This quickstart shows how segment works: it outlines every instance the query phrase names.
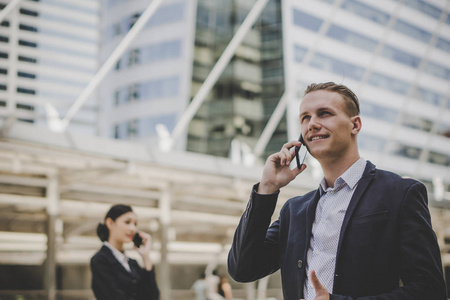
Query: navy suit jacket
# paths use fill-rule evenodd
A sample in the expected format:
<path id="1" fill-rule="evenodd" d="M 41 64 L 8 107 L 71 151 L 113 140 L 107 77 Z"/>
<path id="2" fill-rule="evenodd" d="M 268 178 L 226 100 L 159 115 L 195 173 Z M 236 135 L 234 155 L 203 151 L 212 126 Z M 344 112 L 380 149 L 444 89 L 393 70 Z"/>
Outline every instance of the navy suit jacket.
<path id="1" fill-rule="evenodd" d="M 348 300 L 352 299 L 377 300 L 399 299 L 408 300 L 446 300 L 446 286 L 443 278 L 440 252 L 436 237 L 431 225 L 430 214 L 427 205 L 427 195 L 425 186 L 419 182 L 411 179 L 405 179 L 395 174 L 375 168 L 373 164 L 368 162 L 362 177 L 351 199 L 341 228 L 336 259 L 335 277 L 333 289 L 330 293 L 330 299 Z M 283 207 L 277 220 L 270 226 L 271 217 L 275 209 L 278 193 L 267 195 L 256 194 L 256 185 L 251 194 L 250 200 L 237 228 L 228 258 L 228 271 L 232 278 L 240 282 L 254 281 L 281 269 L 284 300 L 298 300 L 303 298 L 303 288 L 306 277 L 305 267 L 316 207 L 320 197 L 319 190 L 288 200 Z"/>
<path id="2" fill-rule="evenodd" d="M 92 273 L 92 288 L 97 300 L 159 300 L 159 290 L 156 283 L 154 268 L 150 271 L 141 268 L 138 264 L 136 260 L 129 259 L 129 263 L 131 272 L 128 272 L 114 256 L 111 250 L 107 246 L 103 246 L 91 259 L 90 265 Z"/>

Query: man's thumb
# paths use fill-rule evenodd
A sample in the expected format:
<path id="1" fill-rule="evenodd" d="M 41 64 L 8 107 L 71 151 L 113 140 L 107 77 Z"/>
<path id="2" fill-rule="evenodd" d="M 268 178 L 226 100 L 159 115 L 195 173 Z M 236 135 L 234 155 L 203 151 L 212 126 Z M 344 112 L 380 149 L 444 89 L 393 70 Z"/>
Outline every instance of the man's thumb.
<path id="1" fill-rule="evenodd" d="M 320 282 L 317 276 L 316 275 L 315 271 L 313 269 L 310 274 L 311 281 L 316 292 L 316 295 L 320 295 L 322 293 L 328 293 L 328 292 L 325 288 Z"/>

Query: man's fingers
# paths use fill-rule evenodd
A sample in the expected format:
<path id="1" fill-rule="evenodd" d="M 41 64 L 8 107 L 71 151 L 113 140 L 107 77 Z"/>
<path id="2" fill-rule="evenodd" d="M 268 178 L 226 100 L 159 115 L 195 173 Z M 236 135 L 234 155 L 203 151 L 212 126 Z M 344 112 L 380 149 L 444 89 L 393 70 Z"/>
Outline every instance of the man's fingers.
<path id="1" fill-rule="evenodd" d="M 280 165 L 283 166 L 289 166 L 291 162 L 294 158 L 295 154 L 294 150 L 294 146 L 300 146 L 301 144 L 300 142 L 296 141 L 292 141 L 283 145 L 283 146 L 279 153 L 280 161 Z"/>
<path id="2" fill-rule="evenodd" d="M 291 141 L 287 143 L 286 143 L 281 147 L 283 148 L 290 149 L 295 146 L 300 146 L 301 144 L 301 142 L 293 140 L 294 141 Z"/>

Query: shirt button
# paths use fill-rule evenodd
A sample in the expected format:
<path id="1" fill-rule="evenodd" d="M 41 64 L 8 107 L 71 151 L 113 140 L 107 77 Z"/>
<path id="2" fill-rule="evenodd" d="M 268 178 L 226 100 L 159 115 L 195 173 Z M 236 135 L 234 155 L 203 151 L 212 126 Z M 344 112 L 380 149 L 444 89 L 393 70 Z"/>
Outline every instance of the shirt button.
<path id="1" fill-rule="evenodd" d="M 303 263 L 302 260 L 298 260 L 298 268 L 302 268 Z"/>

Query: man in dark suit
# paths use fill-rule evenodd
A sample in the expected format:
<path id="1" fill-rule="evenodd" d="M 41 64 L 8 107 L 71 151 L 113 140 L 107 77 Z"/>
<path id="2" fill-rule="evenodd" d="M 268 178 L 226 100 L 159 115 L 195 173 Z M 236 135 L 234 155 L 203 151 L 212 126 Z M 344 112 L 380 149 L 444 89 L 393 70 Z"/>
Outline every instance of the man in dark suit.
<path id="1" fill-rule="evenodd" d="M 300 106 L 300 123 L 304 144 L 321 165 L 324 175 L 318 190 L 288 200 L 283 207 L 277 220 L 271 226 L 270 223 L 280 189 L 290 182 L 306 168 L 304 164 L 291 170 L 289 166 L 295 155 L 294 146 L 300 147 L 302 143 L 294 141 L 286 143 L 279 152 L 272 155 L 267 159 L 260 182 L 253 187 L 249 202 L 236 231 L 228 259 L 228 271 L 236 281 L 245 282 L 254 281 L 281 269 L 284 300 L 325 300 L 329 299 L 350 300 L 392 300 L 447 300 L 439 247 L 431 225 L 430 214 L 427 207 L 427 195 L 425 186 L 418 181 L 402 178 L 395 174 L 381 170 L 359 156 L 357 144 L 357 137 L 362 125 L 359 113 L 359 103 L 355 94 L 345 86 L 331 83 L 309 85 Z"/>

